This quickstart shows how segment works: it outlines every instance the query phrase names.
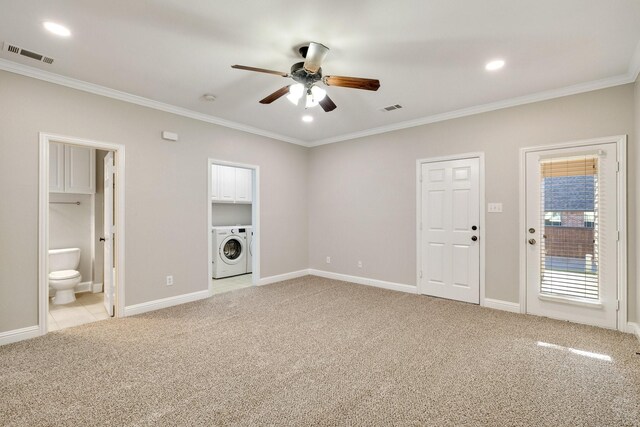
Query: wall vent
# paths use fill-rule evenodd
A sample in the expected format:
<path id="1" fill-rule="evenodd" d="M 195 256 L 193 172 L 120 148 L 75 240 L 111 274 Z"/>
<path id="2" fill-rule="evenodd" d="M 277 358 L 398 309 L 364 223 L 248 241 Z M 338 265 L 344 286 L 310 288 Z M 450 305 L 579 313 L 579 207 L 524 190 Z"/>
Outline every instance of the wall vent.
<path id="1" fill-rule="evenodd" d="M 20 55 L 48 64 L 52 64 L 54 61 L 54 59 L 35 52 L 24 49 L 8 42 L 4 42 L 3 47 L 5 51 L 12 53 Z"/>
<path id="2" fill-rule="evenodd" d="M 403 108 L 402 105 L 398 104 L 394 104 L 386 107 L 381 108 L 380 111 L 385 112 L 387 112 Z"/>

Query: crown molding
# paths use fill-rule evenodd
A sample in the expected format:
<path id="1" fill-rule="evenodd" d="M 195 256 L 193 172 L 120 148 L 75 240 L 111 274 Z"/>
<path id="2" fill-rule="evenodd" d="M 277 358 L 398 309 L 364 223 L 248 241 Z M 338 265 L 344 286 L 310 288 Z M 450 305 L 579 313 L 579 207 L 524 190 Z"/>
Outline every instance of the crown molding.
<path id="1" fill-rule="evenodd" d="M 640 40 L 637 45 L 634 53 L 631 60 L 628 73 L 630 78 L 634 82 L 636 81 L 640 73 Z"/>
<path id="2" fill-rule="evenodd" d="M 201 121 L 273 139 L 308 147 L 308 143 L 298 139 L 289 137 L 257 128 L 179 107 L 95 84 L 61 75 L 0 58 L 0 69 L 9 72 L 64 86 L 102 96 L 154 109 Z"/>
<path id="3" fill-rule="evenodd" d="M 414 120 L 406 121 L 314 141 L 305 141 L 231 121 L 142 97 L 84 81 L 67 77 L 0 58 L 0 70 L 6 71 L 91 93 L 209 123 L 261 136 L 310 148 L 385 133 L 503 109 L 608 88 L 635 82 L 640 72 L 640 41 L 632 57 L 626 74 L 527 95 L 424 117 Z"/>
<path id="4" fill-rule="evenodd" d="M 493 111 L 538 102 L 607 88 L 632 83 L 636 79 L 631 77 L 632 72 L 623 75 L 546 91 L 509 99 L 433 115 L 417 119 L 388 125 L 320 140 L 309 143 L 309 147 L 313 147 L 355 139 L 424 125 Z"/>

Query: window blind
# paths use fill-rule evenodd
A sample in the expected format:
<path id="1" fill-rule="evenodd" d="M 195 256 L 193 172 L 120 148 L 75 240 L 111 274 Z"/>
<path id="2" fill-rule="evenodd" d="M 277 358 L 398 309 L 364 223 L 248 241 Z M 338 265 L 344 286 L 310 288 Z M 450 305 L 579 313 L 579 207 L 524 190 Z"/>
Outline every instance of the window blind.
<path id="1" fill-rule="evenodd" d="M 540 246 L 540 293 L 573 298 L 595 300 L 599 299 L 599 278 L 598 235 L 600 228 L 598 211 L 599 207 L 598 188 L 600 179 L 597 155 L 562 157 L 540 160 L 541 228 L 542 239 Z"/>

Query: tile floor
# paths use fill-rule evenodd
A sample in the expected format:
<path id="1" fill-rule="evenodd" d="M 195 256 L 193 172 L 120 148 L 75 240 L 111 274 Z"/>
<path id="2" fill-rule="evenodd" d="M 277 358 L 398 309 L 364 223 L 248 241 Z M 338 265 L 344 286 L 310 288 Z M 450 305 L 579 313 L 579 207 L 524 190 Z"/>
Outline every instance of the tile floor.
<path id="1" fill-rule="evenodd" d="M 252 274 L 250 273 L 248 274 L 240 275 L 222 279 L 212 279 L 213 287 L 213 294 L 219 294 L 252 286 Z"/>
<path id="2" fill-rule="evenodd" d="M 50 300 L 49 305 L 48 330 L 53 331 L 105 319 L 110 319 L 103 305 L 103 293 L 98 293 L 84 292 L 76 294 L 76 301 L 72 303 L 63 305 L 54 305 Z"/>

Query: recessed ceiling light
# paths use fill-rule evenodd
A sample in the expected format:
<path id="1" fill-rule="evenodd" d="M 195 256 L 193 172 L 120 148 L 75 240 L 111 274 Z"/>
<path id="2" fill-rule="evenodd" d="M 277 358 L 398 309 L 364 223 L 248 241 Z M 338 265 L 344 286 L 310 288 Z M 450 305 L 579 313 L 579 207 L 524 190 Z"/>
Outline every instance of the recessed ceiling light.
<path id="1" fill-rule="evenodd" d="M 485 65 L 485 69 L 488 71 L 493 71 L 501 69 L 505 65 L 505 61 L 501 59 L 496 59 L 498 60 L 493 60 L 489 62 Z"/>
<path id="2" fill-rule="evenodd" d="M 212 102 L 216 100 L 216 99 L 215 95 L 207 93 L 205 93 L 202 97 L 205 101 Z"/>
<path id="3" fill-rule="evenodd" d="M 66 27 L 62 25 L 52 22 L 48 21 L 43 23 L 43 26 L 50 32 L 56 35 L 63 37 L 68 37 L 71 35 L 71 31 Z"/>
<path id="4" fill-rule="evenodd" d="M 302 117 L 302 121 L 303 121 L 308 123 L 313 121 L 313 117 L 309 115 L 306 115 Z"/>

